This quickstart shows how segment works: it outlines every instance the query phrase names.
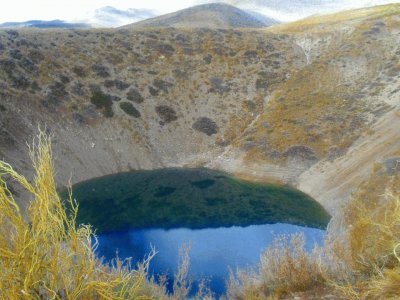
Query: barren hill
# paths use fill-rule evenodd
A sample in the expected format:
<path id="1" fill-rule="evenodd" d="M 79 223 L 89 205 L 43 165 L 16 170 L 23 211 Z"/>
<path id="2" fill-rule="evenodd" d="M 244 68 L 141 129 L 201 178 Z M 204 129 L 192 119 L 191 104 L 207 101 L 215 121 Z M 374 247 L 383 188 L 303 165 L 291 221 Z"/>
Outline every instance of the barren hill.
<path id="1" fill-rule="evenodd" d="M 76 182 L 93 177 L 128 170 L 183 166 L 205 166 L 227 171 L 252 180 L 273 180 L 289 183 L 312 195 L 333 213 L 379 161 L 388 172 L 395 172 L 400 155 L 400 5 L 395 4 L 309 19 L 294 24 L 275 26 L 269 29 L 201 29 L 169 28 L 101 30 L 42 30 L 28 29 L 0 31 L 0 158 L 12 163 L 25 173 L 29 171 L 26 142 L 31 140 L 40 124 L 53 134 L 58 184 L 67 184 L 70 177 Z"/>
<path id="2" fill-rule="evenodd" d="M 266 18 L 262 19 L 235 7 L 224 3 L 212 3 L 195 6 L 172 13 L 149 19 L 125 26 L 123 28 L 159 27 L 192 28 L 242 28 L 251 27 L 256 28 L 269 26 L 278 22 L 274 20 Z"/>

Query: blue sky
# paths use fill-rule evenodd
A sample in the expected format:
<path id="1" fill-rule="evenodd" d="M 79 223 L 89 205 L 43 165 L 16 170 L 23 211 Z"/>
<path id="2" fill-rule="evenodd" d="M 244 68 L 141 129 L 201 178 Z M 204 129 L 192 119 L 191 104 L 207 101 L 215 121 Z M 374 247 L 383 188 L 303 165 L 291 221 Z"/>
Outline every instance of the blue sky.
<path id="1" fill-rule="evenodd" d="M 74 22 L 85 22 L 94 24 L 98 26 L 118 26 L 134 22 L 149 17 L 167 13 L 199 4 L 213 2 L 223 2 L 232 4 L 244 9 L 250 9 L 274 18 L 284 22 L 297 20 L 310 15 L 326 13 L 346 9 L 370 6 L 389 3 L 399 2 L 400 1 L 372 0 L 229 0 L 223 1 L 191 0 L 82 0 L 2 0 L 0 6 L 0 23 L 11 21 L 25 21 L 34 19 L 47 20 L 59 19 Z"/>

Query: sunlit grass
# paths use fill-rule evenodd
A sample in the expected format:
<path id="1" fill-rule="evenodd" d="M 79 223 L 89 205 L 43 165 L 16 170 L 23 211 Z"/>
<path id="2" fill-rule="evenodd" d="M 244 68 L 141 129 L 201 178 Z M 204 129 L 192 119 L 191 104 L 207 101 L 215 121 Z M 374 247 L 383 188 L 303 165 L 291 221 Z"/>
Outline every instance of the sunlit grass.
<path id="1" fill-rule="evenodd" d="M 302 20 L 297 21 L 285 24 L 278 25 L 272 26 L 269 30 L 273 32 L 303 32 L 311 29 L 319 25 L 326 27 L 327 26 L 343 22 L 348 21 L 359 19 L 369 19 L 380 18 L 393 15 L 399 14 L 400 10 L 400 4 L 393 4 L 383 5 L 365 8 L 342 11 L 337 13 L 330 14 L 324 15 L 318 15 L 309 17 Z"/>
<path id="2" fill-rule="evenodd" d="M 96 256 L 97 240 L 91 225 L 76 225 L 78 207 L 71 194 L 64 204 L 56 191 L 50 137 L 41 131 L 30 149 L 30 154 L 35 172 L 34 180 L 30 183 L 25 177 L 18 173 L 7 163 L 0 161 L 0 299 L 18 300 L 23 299 L 52 299 L 67 300 L 105 299 L 109 300 L 128 299 L 188 299 L 193 287 L 189 274 L 189 248 L 182 249 L 180 264 L 174 278 L 173 291 L 168 291 L 165 285 L 166 281 L 161 280 L 157 283 L 148 273 L 149 264 L 156 252 L 149 253 L 146 260 L 132 267 L 130 259 L 122 261 L 117 257 L 110 263 L 105 263 Z M 6 180 L 18 183 L 30 194 L 31 198 L 26 215 L 22 212 L 6 183 Z M 192 299 L 213 299 L 211 291 L 201 282 L 195 295 L 191 296 Z M 65 206 L 70 208 L 67 213 Z"/>
<path id="3" fill-rule="evenodd" d="M 54 176 L 50 138 L 41 133 L 30 149 L 31 157 L 35 171 L 35 176 L 32 184 L 23 176 L 19 174 L 8 164 L 0 162 L 0 281 L 0 299 L 150 299 L 150 286 L 146 279 L 147 261 L 136 269 L 131 268 L 129 262 L 123 262 L 116 259 L 112 266 L 104 265 L 96 257 L 95 252 L 97 243 L 91 227 L 87 225 L 77 227 L 75 223 L 77 207 L 71 196 L 68 201 L 72 208 L 71 215 L 67 215 L 56 191 Z M 25 218 L 5 182 L 5 176 L 13 179 L 29 192 L 32 198 Z"/>
<path id="4" fill-rule="evenodd" d="M 263 253 L 256 271 L 239 270 L 231 276 L 228 288 L 229 299 L 279 299 L 289 294 L 302 292 L 306 293 L 311 290 L 320 289 L 336 295 L 337 299 L 400 299 L 400 179 L 398 175 L 390 176 L 381 170 L 377 169 L 368 181 L 361 185 L 343 212 L 333 217 L 327 232 L 324 248 L 316 247 L 311 253 L 304 250 L 304 236 L 280 237 Z"/>

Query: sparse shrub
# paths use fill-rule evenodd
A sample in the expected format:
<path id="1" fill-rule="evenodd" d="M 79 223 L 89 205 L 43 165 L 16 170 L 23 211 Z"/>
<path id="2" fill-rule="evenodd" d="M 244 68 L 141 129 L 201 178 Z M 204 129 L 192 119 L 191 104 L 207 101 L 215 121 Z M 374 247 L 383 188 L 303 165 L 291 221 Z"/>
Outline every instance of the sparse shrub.
<path id="1" fill-rule="evenodd" d="M 9 53 L 11 58 L 18 60 L 20 60 L 22 58 L 22 54 L 21 54 L 20 50 L 16 49 L 11 49 Z"/>
<path id="2" fill-rule="evenodd" d="M 7 110 L 5 106 L 1 104 L 0 105 L 0 112 L 5 112 Z"/>
<path id="3" fill-rule="evenodd" d="M 128 91 L 127 95 L 127 99 L 136 103 L 142 103 L 144 100 L 144 98 L 137 89 L 132 88 Z"/>
<path id="4" fill-rule="evenodd" d="M 249 50 L 245 52 L 244 55 L 247 59 L 254 59 L 258 58 L 258 54 L 257 51 L 253 50 Z"/>
<path id="5" fill-rule="evenodd" d="M 16 65 L 14 61 L 10 59 L 3 59 L 1 60 L 0 61 L 0 70 L 2 70 L 4 71 L 10 76 L 15 69 L 16 67 Z"/>
<path id="6" fill-rule="evenodd" d="M 164 123 L 169 123 L 178 119 L 178 118 L 174 109 L 168 106 L 165 105 L 155 106 L 155 110 L 158 115 Z"/>
<path id="7" fill-rule="evenodd" d="M 120 104 L 120 108 L 126 113 L 131 116 L 132 116 L 136 118 L 140 118 L 141 116 L 140 112 L 130 103 L 128 102 L 121 102 Z"/>
<path id="8" fill-rule="evenodd" d="M 270 88 L 271 85 L 277 83 L 279 80 L 280 79 L 275 77 L 277 77 L 276 74 L 275 74 L 271 72 L 260 72 L 258 73 L 259 77 L 256 81 L 256 89 L 262 89 L 266 90 Z"/>
<path id="9" fill-rule="evenodd" d="M 120 97 L 115 95 L 112 95 L 110 96 L 112 101 L 114 102 L 118 102 L 122 99 Z"/>
<path id="10" fill-rule="evenodd" d="M 169 56 L 173 54 L 175 52 L 175 48 L 169 44 L 160 44 L 162 45 L 158 45 L 157 49 L 161 54 Z"/>
<path id="11" fill-rule="evenodd" d="M 70 78 L 66 75 L 65 74 L 61 74 L 58 76 L 60 80 L 63 84 L 66 84 L 70 82 Z"/>
<path id="12" fill-rule="evenodd" d="M 189 47 L 184 47 L 183 48 L 182 47 L 184 54 L 189 55 L 194 55 L 195 50 L 194 52 L 193 48 Z"/>
<path id="13" fill-rule="evenodd" d="M 9 36 L 9 37 L 13 39 L 19 37 L 19 32 L 15 30 L 7 30 L 6 32 Z"/>
<path id="14" fill-rule="evenodd" d="M 113 116 L 112 103 L 113 103 L 110 95 L 106 94 L 105 94 L 100 90 L 93 90 L 91 98 L 91 103 L 95 105 L 96 107 L 97 108 L 102 110 L 102 112 L 105 117 L 111 117 Z"/>
<path id="15" fill-rule="evenodd" d="M 115 80 L 115 87 L 119 90 L 124 90 L 128 88 L 131 85 L 127 83 L 120 80 Z"/>
<path id="16" fill-rule="evenodd" d="M 57 104 L 61 103 L 61 101 L 65 99 L 66 96 L 68 96 L 68 93 L 65 88 L 65 84 L 59 81 L 57 81 L 52 84 L 52 85 L 49 86 L 50 91 L 46 98 L 46 101 L 51 104 Z"/>
<path id="17" fill-rule="evenodd" d="M 302 145 L 294 145 L 296 146 L 292 146 L 283 153 L 283 156 L 286 158 L 299 160 L 304 161 L 316 161 L 317 159 L 315 152 L 309 147 Z"/>
<path id="18" fill-rule="evenodd" d="M 192 128 L 196 130 L 206 134 L 209 136 L 210 136 L 217 133 L 219 131 L 219 127 L 218 126 L 214 121 L 209 118 L 205 117 L 200 117 L 202 118 L 198 118 L 194 124 L 193 122 Z"/>
<path id="19" fill-rule="evenodd" d="M 115 84 L 113 80 L 107 80 L 104 82 L 104 86 L 107 88 L 111 88 L 115 86 Z"/>
<path id="20" fill-rule="evenodd" d="M 130 85 L 129 84 L 124 82 L 120 80 L 106 80 L 104 83 L 104 85 L 108 88 L 114 88 L 114 87 L 118 89 L 119 90 L 123 90 L 127 89 Z"/>
<path id="21" fill-rule="evenodd" d="M 157 96 L 159 95 L 159 91 L 152 86 L 149 86 L 149 93 L 153 96 Z"/>
<path id="22" fill-rule="evenodd" d="M 24 75 L 20 74 L 18 75 L 14 75 L 10 76 L 11 82 L 12 80 L 12 86 L 18 89 L 22 89 L 23 90 L 27 89 L 30 85 L 30 82 Z"/>
<path id="23" fill-rule="evenodd" d="M 154 79 L 153 81 L 153 85 L 159 90 L 161 90 L 166 93 L 168 93 L 168 91 L 172 86 L 173 88 L 173 84 L 169 82 L 159 79 Z"/>
<path id="24" fill-rule="evenodd" d="M 40 63 L 45 57 L 44 56 L 39 50 L 34 49 L 34 50 L 29 51 L 28 56 L 30 60 L 36 64 Z"/>
<path id="25" fill-rule="evenodd" d="M 95 64 L 93 65 L 92 66 L 92 70 L 100 77 L 108 77 L 110 76 L 109 69 L 105 66 L 99 64 Z"/>
<path id="26" fill-rule="evenodd" d="M 77 123 L 77 124 L 82 125 L 86 124 L 85 118 L 80 114 L 76 112 L 73 112 L 72 115 L 73 120 Z"/>
<path id="27" fill-rule="evenodd" d="M 31 88 L 33 92 L 41 91 L 42 90 L 41 88 L 36 81 L 35 81 L 31 83 Z"/>
<path id="28" fill-rule="evenodd" d="M 183 79 L 187 78 L 188 74 L 188 72 L 187 71 L 180 68 L 176 69 L 173 70 L 174 77 Z"/>
<path id="29" fill-rule="evenodd" d="M 211 87 L 209 90 L 209 92 L 213 93 L 217 93 L 222 94 L 229 92 L 231 89 L 231 85 L 229 82 L 225 82 L 222 78 L 218 77 L 211 77 L 209 80 Z"/>
<path id="30" fill-rule="evenodd" d="M 77 76 L 81 77 L 85 77 L 86 75 L 85 69 L 81 66 L 74 66 L 72 69 L 72 70 Z"/>
<path id="31" fill-rule="evenodd" d="M 38 69 L 36 65 L 30 60 L 26 58 L 22 58 L 19 63 L 20 66 L 25 70 L 30 73 L 37 73 Z"/>
<path id="32" fill-rule="evenodd" d="M 83 84 L 79 82 L 76 82 L 72 87 L 71 91 L 73 91 L 71 92 L 78 96 L 82 96 L 84 95 Z"/>

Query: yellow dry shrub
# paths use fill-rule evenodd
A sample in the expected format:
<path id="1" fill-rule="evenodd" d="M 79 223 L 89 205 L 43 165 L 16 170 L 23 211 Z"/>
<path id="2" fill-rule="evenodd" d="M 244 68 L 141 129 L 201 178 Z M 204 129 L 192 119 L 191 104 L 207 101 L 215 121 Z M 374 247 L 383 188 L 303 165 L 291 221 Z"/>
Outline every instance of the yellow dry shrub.
<path id="1" fill-rule="evenodd" d="M 23 176 L 19 174 L 8 164 L 0 161 L 0 299 L 69 299 L 149 299 L 151 295 L 157 292 L 157 288 L 146 280 L 147 262 L 133 271 L 128 264 L 116 259 L 113 266 L 103 264 L 94 256 L 97 243 L 90 226 L 76 226 L 77 205 L 70 196 L 69 204 L 72 208 L 70 216 L 67 214 L 56 191 L 56 185 L 54 179 L 51 146 L 51 140 L 41 132 L 30 150 L 31 157 L 35 171 L 35 176 L 32 184 Z M 5 179 L 17 181 L 32 197 L 27 213 L 27 218 L 24 218 L 13 196 L 7 187 Z"/>
<path id="2" fill-rule="evenodd" d="M 228 295 L 230 299 L 256 300 L 263 299 L 279 299 L 288 294 L 305 291 L 322 287 L 334 294 L 337 299 L 400 299 L 400 175 L 390 175 L 382 169 L 376 169 L 369 180 L 362 184 L 342 212 L 334 216 L 329 224 L 323 248 L 315 248 L 312 253 L 307 253 L 304 247 L 304 235 L 295 235 L 290 239 L 284 236 L 278 239 L 262 254 L 257 273 L 239 269 L 236 274 L 232 274 L 228 286 Z"/>
<path id="3" fill-rule="evenodd" d="M 272 245 L 267 248 L 261 256 L 258 272 L 237 271 L 236 277 L 232 275 L 228 284 L 228 294 L 230 299 L 275 299 L 287 294 L 294 292 L 299 292 L 307 290 L 323 284 L 325 281 L 325 270 L 320 261 L 320 249 L 317 247 L 309 254 L 305 248 L 305 239 L 303 233 L 299 233 L 288 236 L 279 236 L 273 241 Z"/>
<path id="4" fill-rule="evenodd" d="M 319 263 L 318 256 L 307 252 L 305 248 L 305 239 L 303 234 L 295 234 L 290 237 L 283 236 L 279 238 L 262 254 L 260 264 L 260 272 L 263 280 L 264 290 L 280 295 L 295 291 L 304 291 L 314 286 L 323 281 L 323 277 L 321 273 L 321 267 Z M 318 251 L 316 247 L 314 254 Z"/>
<path id="5" fill-rule="evenodd" d="M 366 183 L 362 184 L 345 209 L 343 217 L 346 234 L 343 242 L 348 248 L 337 257 L 346 262 L 351 272 L 346 282 L 340 281 L 333 284 L 345 299 L 400 299 L 400 262 L 399 258 L 400 232 L 400 178 L 398 174 L 390 176 L 378 170 L 371 177 Z"/>

